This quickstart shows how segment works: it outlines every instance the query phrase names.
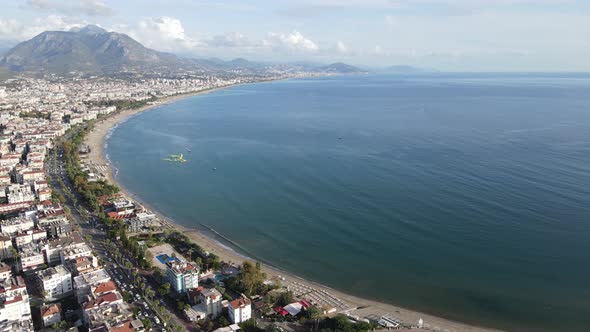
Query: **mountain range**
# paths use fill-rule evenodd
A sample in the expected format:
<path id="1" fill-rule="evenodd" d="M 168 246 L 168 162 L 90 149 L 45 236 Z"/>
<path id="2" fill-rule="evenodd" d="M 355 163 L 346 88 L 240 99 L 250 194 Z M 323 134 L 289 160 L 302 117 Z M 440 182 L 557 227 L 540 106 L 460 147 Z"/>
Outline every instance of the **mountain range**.
<path id="1" fill-rule="evenodd" d="M 193 59 L 181 57 L 168 53 L 160 52 L 146 47 L 126 34 L 114 32 L 109 32 L 95 25 L 89 25 L 85 27 L 66 31 L 45 31 L 29 40 L 20 43 L 4 53 L 0 60 L 0 66 L 14 72 L 38 72 L 53 73 L 80 72 L 109 74 L 124 71 L 138 71 L 179 72 L 188 70 L 219 71 L 241 70 L 253 72 L 278 69 L 290 71 L 299 70 L 335 73 L 348 73 L 363 72 L 359 68 L 341 63 L 336 63 L 331 65 L 269 64 L 249 61 L 241 58 L 230 61 L 225 61 L 217 59 Z"/>

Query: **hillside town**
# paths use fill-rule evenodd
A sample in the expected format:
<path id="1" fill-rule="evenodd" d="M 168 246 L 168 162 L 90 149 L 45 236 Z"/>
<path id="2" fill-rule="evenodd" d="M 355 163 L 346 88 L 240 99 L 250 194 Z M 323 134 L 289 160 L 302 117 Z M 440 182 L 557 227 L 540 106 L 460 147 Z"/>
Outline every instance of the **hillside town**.
<path id="1" fill-rule="evenodd" d="M 166 221 L 123 194 L 105 178 L 105 170 L 86 162 L 84 157 L 90 148 L 81 140 L 95 122 L 121 111 L 156 103 L 160 98 L 255 81 L 255 78 L 236 76 L 230 80 L 204 76 L 175 78 L 152 77 L 134 80 L 93 77 L 68 77 L 20 78 L 8 80 L 0 89 L 0 285 L 0 331 L 183 331 L 279 331 L 290 330 L 285 324 L 292 323 L 292 330 L 318 328 L 322 315 L 351 310 L 346 303 L 327 293 L 266 275 L 258 264 L 245 262 L 241 265 L 230 264 L 205 251 Z M 360 331 L 374 328 L 367 320 L 348 315 L 344 322 Z M 382 326 L 399 327 L 400 321 L 379 317 Z M 322 324 L 338 324 L 324 319 Z"/>

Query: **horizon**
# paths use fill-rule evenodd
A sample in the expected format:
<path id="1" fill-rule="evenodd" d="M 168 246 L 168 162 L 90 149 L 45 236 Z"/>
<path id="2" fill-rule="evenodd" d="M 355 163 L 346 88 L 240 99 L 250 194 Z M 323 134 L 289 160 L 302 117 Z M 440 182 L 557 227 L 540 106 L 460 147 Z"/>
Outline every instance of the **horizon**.
<path id="1" fill-rule="evenodd" d="M 147 47 L 189 58 L 228 60 L 242 58 L 255 62 L 278 63 L 302 62 L 324 64 L 340 62 L 366 68 L 382 68 L 403 65 L 445 72 L 518 73 L 590 72 L 590 63 L 586 60 L 590 55 L 584 32 L 590 30 L 590 21 L 586 18 L 590 4 L 575 0 L 518 0 L 486 1 L 448 0 L 392 1 L 382 0 L 337 2 L 329 0 L 284 1 L 279 4 L 261 0 L 245 3 L 228 0 L 219 2 L 178 0 L 172 5 L 156 0 L 140 4 L 136 1 L 121 3 L 108 0 L 85 0 L 74 3 L 63 0 L 27 0 L 4 5 L 4 13 L 0 15 L 0 47 L 3 51 L 44 31 L 63 31 L 91 24 L 113 31 L 127 34 Z"/>

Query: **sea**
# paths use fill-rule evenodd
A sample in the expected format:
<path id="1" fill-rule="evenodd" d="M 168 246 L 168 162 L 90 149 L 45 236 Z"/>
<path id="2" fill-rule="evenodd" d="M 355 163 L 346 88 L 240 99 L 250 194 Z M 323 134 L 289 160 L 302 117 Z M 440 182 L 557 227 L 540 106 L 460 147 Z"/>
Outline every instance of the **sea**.
<path id="1" fill-rule="evenodd" d="M 177 223 L 205 231 L 245 255 L 338 290 L 467 323 L 512 331 L 590 331 L 590 74 L 550 74 L 438 73 L 415 75 L 358 75 L 286 80 L 237 86 L 184 99 L 141 113 L 116 126 L 108 139 L 106 153 L 117 170 L 117 180 L 138 198 Z M 182 154 L 187 163 L 164 161 L 170 154 Z"/>

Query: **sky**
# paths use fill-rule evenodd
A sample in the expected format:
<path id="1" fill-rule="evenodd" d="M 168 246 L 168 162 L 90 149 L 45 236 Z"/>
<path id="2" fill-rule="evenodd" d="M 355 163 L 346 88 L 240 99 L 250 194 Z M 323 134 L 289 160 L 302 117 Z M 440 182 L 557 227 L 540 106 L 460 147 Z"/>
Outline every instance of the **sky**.
<path id="1" fill-rule="evenodd" d="M 65 30 L 88 24 L 96 24 L 110 31 L 126 33 L 151 48 L 191 57 L 245 58 L 250 60 L 279 62 L 302 61 L 325 63 L 340 61 L 356 65 L 379 67 L 406 65 L 449 71 L 590 71 L 590 0 L 298 0 L 4 0 L 0 0 L 0 45 L 11 45 L 28 39 L 45 30 Z"/>

